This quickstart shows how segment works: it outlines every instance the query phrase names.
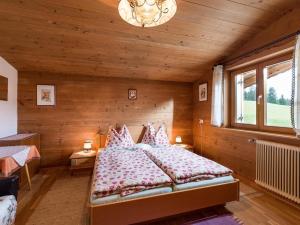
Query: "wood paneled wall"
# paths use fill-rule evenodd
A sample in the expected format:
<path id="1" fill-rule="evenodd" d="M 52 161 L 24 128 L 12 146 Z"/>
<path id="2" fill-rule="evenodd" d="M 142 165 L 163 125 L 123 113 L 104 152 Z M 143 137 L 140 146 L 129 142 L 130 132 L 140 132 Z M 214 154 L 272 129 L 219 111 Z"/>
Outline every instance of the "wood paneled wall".
<path id="1" fill-rule="evenodd" d="M 234 172 L 242 176 L 251 180 L 255 180 L 256 150 L 256 145 L 248 142 L 249 139 L 257 139 L 273 141 L 293 145 L 300 145 L 300 140 L 295 138 L 294 136 L 285 136 L 273 134 L 269 134 L 261 132 L 257 132 L 226 128 L 219 128 L 211 126 L 211 101 L 212 79 L 212 74 L 209 74 L 194 84 L 194 124 L 193 128 L 194 134 L 194 143 L 196 152 L 200 153 L 202 152 L 205 156 L 214 160 L 234 170 Z M 204 82 L 208 82 L 208 87 L 209 97 L 207 102 L 198 102 L 198 85 Z M 199 119 L 204 119 L 204 124 L 201 130 Z"/>
<path id="2" fill-rule="evenodd" d="M 193 90 L 192 84 L 186 83 L 154 81 L 122 79 L 114 78 L 105 78 L 85 76 L 75 76 L 59 74 L 28 72 L 20 72 L 19 77 L 18 109 L 19 113 L 19 132 L 35 132 L 41 134 L 41 160 L 42 166 L 62 165 L 67 163 L 69 155 L 74 151 L 80 150 L 85 139 L 91 139 L 96 140 L 98 131 L 106 133 L 109 126 L 113 125 L 126 123 L 135 141 L 139 140 L 144 125 L 148 122 L 153 122 L 157 125 L 165 122 L 171 140 L 174 141 L 176 135 L 181 135 L 185 143 L 193 144 L 193 138 L 192 132 Z M 36 106 L 36 84 L 56 84 L 56 99 L 57 105 L 54 107 L 40 107 Z M 136 88 L 138 93 L 138 99 L 135 101 L 128 100 L 128 88 Z"/>
<path id="3" fill-rule="evenodd" d="M 254 37 L 249 41 L 244 43 L 244 45 L 228 58 L 233 58 L 262 46 L 282 37 L 300 30 L 300 24 L 299 26 L 300 15 L 300 4 L 298 3 L 295 7 L 295 8 L 291 10 L 280 18 L 280 19 L 270 24 L 269 24 L 268 28 L 260 32 Z"/>
<path id="4" fill-rule="evenodd" d="M 197 152 L 201 152 L 201 145 L 202 147 L 202 153 L 210 158 L 227 166 L 234 170 L 238 174 L 251 180 L 255 180 L 255 174 L 256 156 L 255 145 L 248 142 L 249 139 L 260 139 L 267 140 L 294 145 L 300 145 L 300 140 L 295 138 L 294 136 L 287 136 L 257 132 L 225 128 L 217 128 L 210 125 L 211 113 L 212 75 L 212 71 L 208 71 L 206 76 L 202 77 L 199 81 L 194 83 L 194 124 L 193 128 L 194 138 L 194 144 Z M 299 18 L 300 20 L 300 8 L 293 10 L 279 20 L 270 25 L 269 28 L 260 33 L 249 42 L 245 44 L 245 47 L 236 52 L 235 56 L 261 46 L 280 37 L 300 29 Z M 198 84 L 208 82 L 208 102 L 198 102 Z M 199 119 L 204 119 L 204 124 L 202 130 L 199 123 Z"/>

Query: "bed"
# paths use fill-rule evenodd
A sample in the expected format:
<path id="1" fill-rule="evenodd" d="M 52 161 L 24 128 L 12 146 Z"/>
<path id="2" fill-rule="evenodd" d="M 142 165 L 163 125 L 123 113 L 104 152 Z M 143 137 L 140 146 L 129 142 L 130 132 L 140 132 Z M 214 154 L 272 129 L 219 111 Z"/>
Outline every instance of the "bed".
<path id="1" fill-rule="evenodd" d="M 155 163 L 177 184 L 182 184 L 195 181 L 212 179 L 214 178 L 231 175 L 233 171 L 213 161 L 201 156 L 195 154 L 180 147 L 169 145 L 171 146 L 165 147 L 145 148 L 143 150 L 151 160 Z"/>
<path id="2" fill-rule="evenodd" d="M 93 181 L 91 190 L 93 199 L 101 198 L 114 195 L 119 195 L 123 197 L 143 191 L 159 188 L 168 187 L 170 188 L 173 182 L 170 177 L 166 174 L 141 150 L 135 150 L 135 151 L 123 149 L 111 149 L 109 150 L 102 151 L 97 155 L 96 159 L 93 177 Z"/>
<path id="3" fill-rule="evenodd" d="M 93 225 L 103 224 L 107 225 L 112 224 L 116 225 L 133 224 L 157 219 L 209 207 L 217 205 L 222 205 L 239 199 L 239 181 L 235 179 L 229 174 L 224 173 L 223 176 L 217 176 L 206 178 L 202 180 L 192 178 L 188 183 L 186 179 L 175 183 L 173 178 L 164 167 L 165 165 L 158 162 L 159 158 L 154 157 L 155 153 L 151 156 L 147 151 L 143 150 L 144 155 L 147 155 L 150 160 L 166 174 L 173 179 L 172 185 L 165 177 L 162 181 L 163 185 L 155 183 L 151 188 L 137 191 L 129 194 L 120 192 L 115 194 L 112 190 L 110 195 L 100 196 L 95 195 L 95 184 L 99 171 L 98 167 L 102 165 L 104 156 L 101 152 L 96 160 L 89 206 L 91 223 Z M 125 160 L 137 160 L 133 158 L 136 152 L 132 151 L 124 150 L 123 154 L 128 154 Z M 186 154 L 185 150 L 181 149 L 178 151 L 184 151 L 183 154 Z M 137 154 L 142 154 L 141 151 Z M 171 151 L 175 149 L 168 149 Z M 187 154 L 186 157 L 191 156 Z"/>

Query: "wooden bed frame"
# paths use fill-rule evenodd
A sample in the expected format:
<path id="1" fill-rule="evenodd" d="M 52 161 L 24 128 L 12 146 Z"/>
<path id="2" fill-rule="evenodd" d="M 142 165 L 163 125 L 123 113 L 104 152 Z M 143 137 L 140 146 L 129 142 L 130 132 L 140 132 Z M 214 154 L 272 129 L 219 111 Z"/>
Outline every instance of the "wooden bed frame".
<path id="1" fill-rule="evenodd" d="M 124 225 L 138 223 L 157 219 L 174 215 L 193 211 L 213 206 L 226 204 L 228 202 L 239 200 L 239 180 L 235 179 L 233 182 L 208 186 L 173 192 L 169 193 L 134 199 L 100 205 L 89 205 L 90 217 L 90 225 Z"/>

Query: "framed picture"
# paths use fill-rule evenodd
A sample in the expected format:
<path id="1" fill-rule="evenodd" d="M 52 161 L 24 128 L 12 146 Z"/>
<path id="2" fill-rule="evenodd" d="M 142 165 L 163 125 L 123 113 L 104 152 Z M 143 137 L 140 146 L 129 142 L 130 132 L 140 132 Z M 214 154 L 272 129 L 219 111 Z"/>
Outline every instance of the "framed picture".
<path id="1" fill-rule="evenodd" d="M 0 101 L 8 101 L 8 78 L 5 77 L 0 75 Z"/>
<path id="2" fill-rule="evenodd" d="M 135 89 L 128 89 L 128 99 L 131 100 L 136 100 L 137 98 L 137 90 Z"/>
<path id="3" fill-rule="evenodd" d="M 40 106 L 55 106 L 56 104 L 56 100 L 55 85 L 37 85 L 37 105 Z"/>
<path id="4" fill-rule="evenodd" d="M 199 87 L 199 101 L 206 101 L 208 100 L 207 95 L 208 95 L 207 92 L 208 83 L 202 83 L 204 84 L 200 84 Z"/>

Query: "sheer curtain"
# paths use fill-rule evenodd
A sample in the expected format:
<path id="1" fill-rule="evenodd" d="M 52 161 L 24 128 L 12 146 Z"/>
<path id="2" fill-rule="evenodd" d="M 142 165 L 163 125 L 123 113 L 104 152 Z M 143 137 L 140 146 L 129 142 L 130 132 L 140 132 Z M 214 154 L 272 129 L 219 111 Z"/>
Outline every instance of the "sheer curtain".
<path id="1" fill-rule="evenodd" d="M 224 74 L 223 67 L 222 65 L 218 65 L 214 67 L 213 75 L 212 92 L 212 101 L 211 120 L 211 124 L 214 126 L 220 127 L 223 125 L 224 121 Z"/>
<path id="2" fill-rule="evenodd" d="M 300 139 L 300 35 L 298 35 L 294 52 L 293 65 L 293 79 L 292 90 L 291 109 L 291 114 L 292 124 L 298 138 L 299 137 Z"/>

